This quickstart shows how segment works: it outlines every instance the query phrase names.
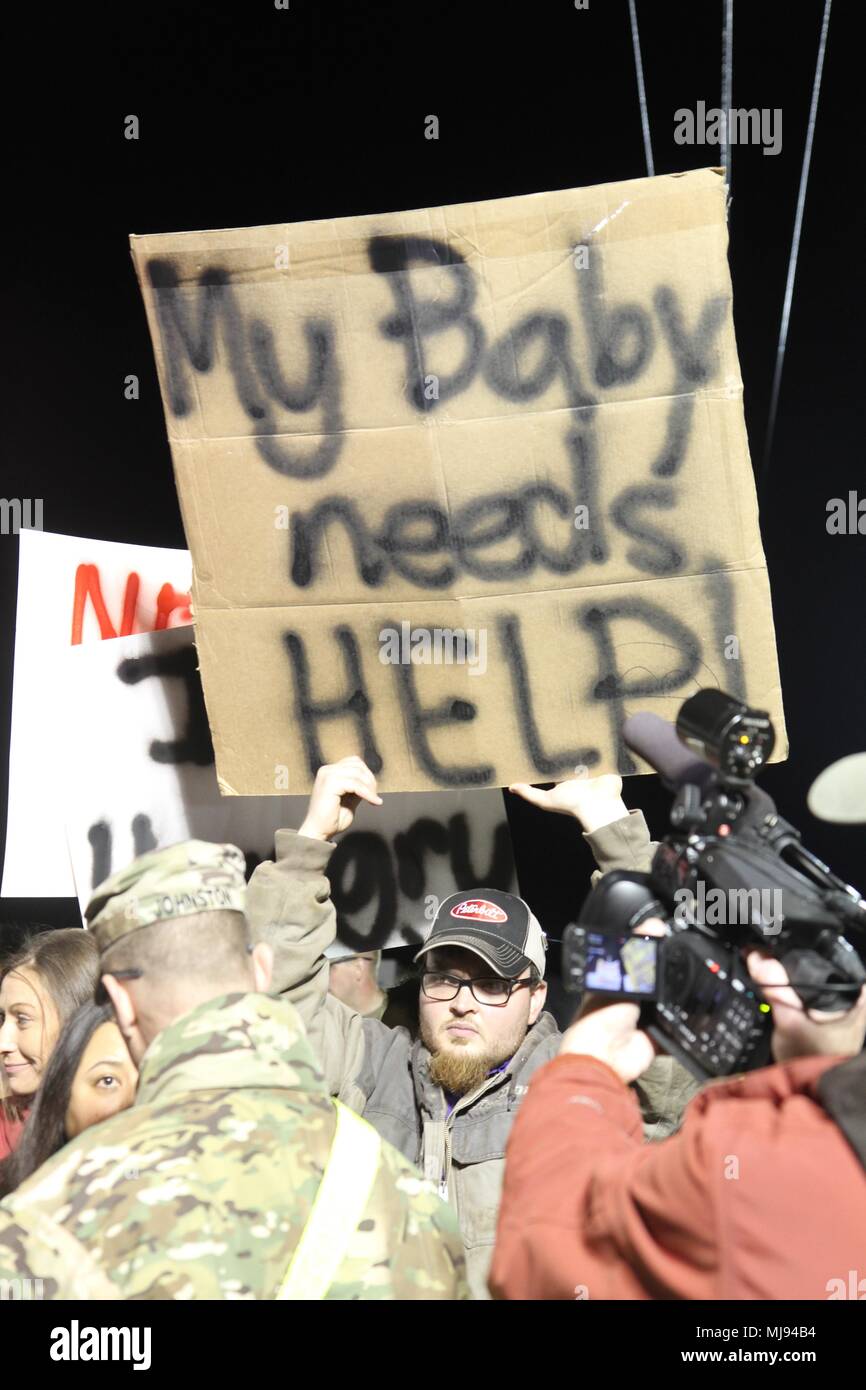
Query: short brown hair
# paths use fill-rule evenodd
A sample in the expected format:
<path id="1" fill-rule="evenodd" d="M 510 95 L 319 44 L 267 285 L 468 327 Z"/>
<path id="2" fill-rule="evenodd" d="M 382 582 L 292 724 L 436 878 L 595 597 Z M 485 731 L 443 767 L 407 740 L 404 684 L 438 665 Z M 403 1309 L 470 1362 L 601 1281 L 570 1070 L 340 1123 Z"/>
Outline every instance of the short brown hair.
<path id="1" fill-rule="evenodd" d="M 242 913 L 229 909 L 218 909 L 166 920 L 141 927 L 109 946 L 101 957 L 101 974 L 138 968 L 153 986 L 163 981 L 175 982 L 188 978 L 192 980 L 222 982 L 241 975 L 249 965 L 249 945 L 246 919 Z"/>

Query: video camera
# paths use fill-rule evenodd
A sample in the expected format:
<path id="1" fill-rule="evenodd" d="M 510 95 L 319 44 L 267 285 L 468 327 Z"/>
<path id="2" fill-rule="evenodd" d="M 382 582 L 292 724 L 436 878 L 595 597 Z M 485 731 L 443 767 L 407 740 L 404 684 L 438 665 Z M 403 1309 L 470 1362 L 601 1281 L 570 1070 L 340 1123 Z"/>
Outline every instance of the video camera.
<path id="1" fill-rule="evenodd" d="M 749 975 L 742 957 L 743 947 L 761 947 L 783 961 L 790 983 L 808 1010 L 834 1011 L 852 1007 L 866 978 L 866 901 L 800 844 L 800 833 L 778 815 L 773 801 L 752 780 L 774 750 L 775 734 L 770 717 L 717 690 L 705 689 L 684 702 L 674 726 L 648 712 L 631 717 L 624 725 L 625 744 L 652 765 L 675 795 L 668 834 L 658 847 L 649 873 L 615 871 L 605 875 L 587 897 L 577 923 L 567 927 L 563 942 L 563 983 L 570 992 L 591 991 L 643 1003 L 640 1027 L 701 1080 L 759 1067 L 770 1061 L 771 1007 Z M 651 916 L 663 919 L 671 932 L 663 938 L 634 936 L 634 930 Z"/>

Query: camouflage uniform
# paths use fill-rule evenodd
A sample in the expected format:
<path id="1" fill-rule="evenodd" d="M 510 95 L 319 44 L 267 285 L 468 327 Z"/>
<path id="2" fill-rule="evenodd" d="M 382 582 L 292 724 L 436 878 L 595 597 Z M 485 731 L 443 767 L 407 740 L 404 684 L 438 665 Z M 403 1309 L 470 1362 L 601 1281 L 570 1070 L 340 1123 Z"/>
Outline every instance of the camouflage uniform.
<path id="1" fill-rule="evenodd" d="M 292 1004 L 260 994 L 229 994 L 200 1005 L 161 1031 L 144 1054 L 135 1105 L 79 1135 L 0 1205 L 0 1279 L 42 1279 L 45 1299 L 266 1299 L 276 1297 L 304 1229 L 329 1158 L 338 1116 Z M 467 1297 L 464 1257 L 454 1215 L 412 1165 L 383 1141 L 369 1195 L 326 1296 L 330 1299 L 450 1299 Z M 224 854 L 233 847 L 191 845 L 151 854 L 137 880 L 147 899 L 137 904 L 128 870 L 115 878 L 119 893 L 97 892 L 98 905 L 89 913 L 101 947 L 166 916 L 198 912 L 196 893 L 216 895 L 211 906 L 225 908 L 233 886 L 219 883 L 220 872 L 231 876 L 244 863 Z M 211 860 L 206 887 L 190 884 L 191 859 L 207 857 Z"/>
<path id="2" fill-rule="evenodd" d="M 226 996 L 195 1009 L 160 1034 L 144 1058 L 135 1106 L 83 1134 L 56 1155 L 0 1207 L 0 1278 L 42 1278 L 45 1298 L 274 1298 L 306 1221 L 330 1151 L 336 1114 L 292 1006 L 261 995 Z M 465 1296 L 462 1250 L 454 1216 L 411 1164 L 385 1143 L 375 1184 L 328 1299 L 456 1298 Z"/>

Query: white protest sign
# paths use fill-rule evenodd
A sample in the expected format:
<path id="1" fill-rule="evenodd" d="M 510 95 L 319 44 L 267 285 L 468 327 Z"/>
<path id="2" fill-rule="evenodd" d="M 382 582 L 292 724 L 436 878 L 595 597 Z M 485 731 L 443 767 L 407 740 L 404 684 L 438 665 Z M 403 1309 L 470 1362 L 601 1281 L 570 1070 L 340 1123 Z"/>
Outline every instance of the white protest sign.
<path id="1" fill-rule="evenodd" d="M 188 551 L 101 541 L 24 529 L 20 534 L 6 845 L 2 887 L 4 897 L 72 897 L 75 891 L 66 843 L 62 811 L 57 794 L 58 772 L 66 755 L 65 739 L 57 722 L 63 698 L 60 674 L 64 651 L 73 643 L 84 643 L 191 622 L 187 599 L 192 572 Z"/>
<path id="2" fill-rule="evenodd" d="M 95 884 L 142 852 L 192 837 L 239 845 L 251 865 L 273 855 L 274 830 L 302 824 L 307 797 L 220 797 L 209 730 L 198 674 L 192 629 L 184 628 L 79 647 L 66 654 L 64 681 L 69 737 L 62 775 L 68 842 L 80 904 L 83 909 Z M 387 795 L 384 808 L 360 807 L 351 831 L 340 839 L 329 869 L 342 942 L 359 950 L 401 945 L 421 937 L 432 902 L 459 889 L 483 885 L 510 889 L 514 876 L 510 838 L 499 791 Z"/>

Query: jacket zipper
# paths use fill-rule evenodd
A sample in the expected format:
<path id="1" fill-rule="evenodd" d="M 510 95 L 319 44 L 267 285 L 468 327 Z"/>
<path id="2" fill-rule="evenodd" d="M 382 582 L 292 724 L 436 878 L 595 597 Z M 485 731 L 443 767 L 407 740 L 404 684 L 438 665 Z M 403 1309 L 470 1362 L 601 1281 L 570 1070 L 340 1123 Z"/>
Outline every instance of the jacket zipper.
<path id="1" fill-rule="evenodd" d="M 439 1180 L 439 1192 L 445 1201 L 449 1201 L 449 1188 L 452 1168 L 451 1147 L 451 1137 L 454 1120 L 464 1103 L 469 1099 L 473 1104 L 491 1089 L 496 1082 L 504 1079 L 498 1074 L 487 1078 L 482 1088 L 472 1092 L 470 1096 L 461 1097 L 455 1105 L 445 1122 L 443 1139 L 444 1143 Z"/>

